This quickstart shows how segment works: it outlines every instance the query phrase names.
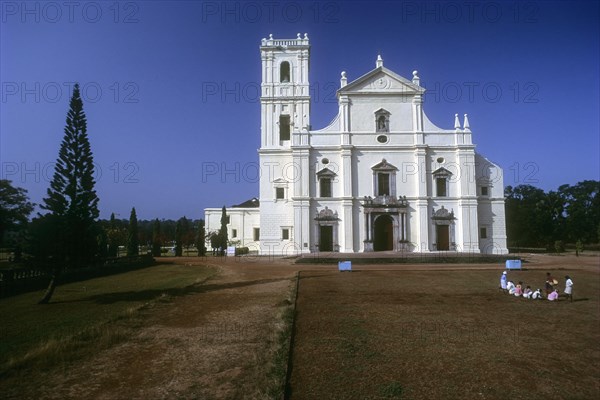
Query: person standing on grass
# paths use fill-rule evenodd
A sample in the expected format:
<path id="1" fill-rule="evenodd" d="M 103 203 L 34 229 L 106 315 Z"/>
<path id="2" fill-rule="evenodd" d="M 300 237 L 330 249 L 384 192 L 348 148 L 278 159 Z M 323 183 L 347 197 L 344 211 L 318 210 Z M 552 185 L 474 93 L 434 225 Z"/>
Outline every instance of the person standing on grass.
<path id="1" fill-rule="evenodd" d="M 507 271 L 503 271 L 503 272 L 500 279 L 500 286 L 504 293 L 505 292 L 506 294 L 507 290 Z"/>
<path id="2" fill-rule="evenodd" d="M 564 292 L 566 297 L 570 299 L 572 302 L 572 294 L 573 282 L 568 274 L 565 277 L 565 288 Z"/>

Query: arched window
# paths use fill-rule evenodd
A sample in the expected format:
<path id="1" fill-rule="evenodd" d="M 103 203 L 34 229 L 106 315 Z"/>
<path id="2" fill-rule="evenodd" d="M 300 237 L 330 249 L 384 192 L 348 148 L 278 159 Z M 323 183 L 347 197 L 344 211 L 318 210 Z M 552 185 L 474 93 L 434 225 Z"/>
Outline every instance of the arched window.
<path id="1" fill-rule="evenodd" d="M 280 82 L 284 82 L 285 83 L 290 82 L 290 66 L 289 62 L 285 61 L 283 61 L 280 65 Z"/>
<path id="2" fill-rule="evenodd" d="M 381 108 L 375 112 L 375 131 L 378 132 L 389 132 L 390 130 L 390 116 L 391 114 L 386 110 L 382 108 Z"/>

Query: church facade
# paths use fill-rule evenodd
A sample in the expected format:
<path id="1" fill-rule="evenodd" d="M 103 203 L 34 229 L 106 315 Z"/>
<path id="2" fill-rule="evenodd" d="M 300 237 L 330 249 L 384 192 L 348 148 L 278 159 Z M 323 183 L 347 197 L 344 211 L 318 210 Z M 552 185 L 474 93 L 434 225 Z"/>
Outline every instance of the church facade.
<path id="1" fill-rule="evenodd" d="M 258 207 L 244 209 L 246 227 L 237 227 L 232 217 L 228 229 L 247 233 L 238 243 L 262 254 L 293 254 L 319 252 L 430 252 L 447 251 L 498 254 L 507 254 L 505 227 L 503 172 L 499 167 L 476 152 L 467 115 L 454 117 L 453 129 L 440 129 L 428 119 L 423 110 L 424 89 L 416 70 L 409 80 L 386 68 L 380 56 L 376 61 L 375 68 L 350 82 L 342 71 L 337 93 L 338 113 L 329 125 L 313 131 L 310 122 L 309 66 L 310 48 L 308 36 L 299 36 L 295 39 L 262 38 L 260 48 L 262 67 L 261 102 L 261 145 L 258 152 L 261 172 Z M 205 209 L 207 231 L 220 229 L 221 209 Z M 233 214 L 241 212 L 231 208 Z"/>

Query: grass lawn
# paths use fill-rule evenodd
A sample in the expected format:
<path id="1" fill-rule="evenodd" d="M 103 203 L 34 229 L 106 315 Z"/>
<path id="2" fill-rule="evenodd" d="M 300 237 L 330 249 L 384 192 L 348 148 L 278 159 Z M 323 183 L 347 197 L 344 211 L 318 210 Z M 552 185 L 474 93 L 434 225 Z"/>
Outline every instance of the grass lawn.
<path id="1" fill-rule="evenodd" d="M 17 370 L 38 367 L 50 367 L 63 361 L 70 361 L 103 347 L 107 347 L 126 339 L 135 327 L 136 317 L 141 309 L 154 306 L 174 296 L 178 296 L 198 290 L 201 282 L 216 273 L 216 269 L 197 265 L 162 264 L 148 268 L 59 286 L 49 305 L 36 305 L 37 301 L 42 297 L 43 292 L 32 292 L 0 300 L 0 376 Z"/>
<path id="2" fill-rule="evenodd" d="M 593 399 L 600 394 L 599 276 L 597 272 L 578 270 L 568 272 L 575 282 L 575 302 L 557 302 L 527 300 L 503 294 L 498 289 L 500 270 L 466 270 L 462 271 L 409 271 L 301 272 L 299 285 L 290 388 L 291 399 L 524 399 L 541 398 L 564 399 Z M 510 279 L 543 289 L 545 270 L 510 271 Z M 553 271 L 563 289 L 565 271 Z"/>

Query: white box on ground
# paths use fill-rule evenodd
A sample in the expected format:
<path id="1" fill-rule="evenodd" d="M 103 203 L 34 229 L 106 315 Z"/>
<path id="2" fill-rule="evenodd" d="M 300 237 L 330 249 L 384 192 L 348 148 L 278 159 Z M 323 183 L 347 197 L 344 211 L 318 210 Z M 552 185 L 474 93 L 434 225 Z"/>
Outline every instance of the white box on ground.
<path id="1" fill-rule="evenodd" d="M 506 269 L 521 269 L 521 260 L 506 260 Z"/>
<path id="2" fill-rule="evenodd" d="M 338 263 L 338 267 L 339 271 L 350 271 L 352 270 L 351 265 L 351 261 L 339 261 Z"/>
<path id="3" fill-rule="evenodd" d="M 227 249 L 227 253 L 226 251 L 227 256 L 235 256 L 235 247 L 233 246 L 228 246 Z"/>

